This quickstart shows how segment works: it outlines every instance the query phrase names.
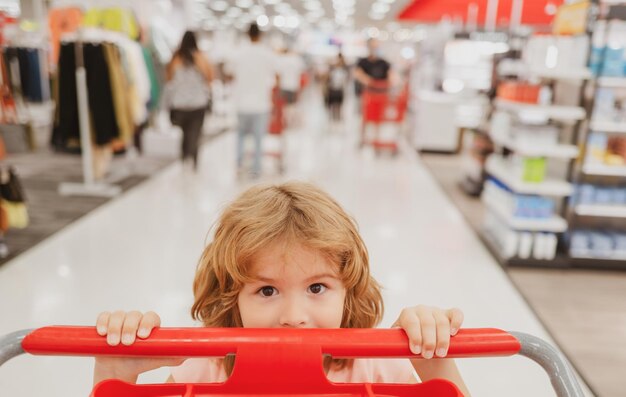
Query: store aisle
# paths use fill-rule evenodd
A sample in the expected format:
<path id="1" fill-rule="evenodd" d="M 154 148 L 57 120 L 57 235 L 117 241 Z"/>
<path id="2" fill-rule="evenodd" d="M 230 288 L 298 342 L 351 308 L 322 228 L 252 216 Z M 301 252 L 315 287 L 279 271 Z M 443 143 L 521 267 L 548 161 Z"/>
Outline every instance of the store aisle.
<path id="1" fill-rule="evenodd" d="M 209 230 L 220 208 L 252 182 L 236 183 L 234 169 L 235 135 L 229 132 L 203 148 L 200 174 L 194 175 L 176 164 L 144 184 L 99 209 L 0 269 L 0 333 L 52 324 L 93 324 L 98 311 L 121 309 L 155 310 L 163 317 L 163 326 L 192 326 L 189 311 L 192 302 L 191 285 L 196 264 Z M 357 220 L 370 253 L 374 275 L 383 284 L 386 312 L 383 326 L 389 326 L 402 307 L 420 303 L 444 306 L 458 306 L 465 311 L 467 327 L 494 327 L 531 333 L 546 338 L 545 332 L 505 275 L 408 147 L 403 147 L 400 157 L 376 156 L 368 149 L 356 150 L 356 135 L 344 131 L 356 131 L 354 118 L 346 128 L 328 128 L 319 97 L 312 95 L 307 98 L 304 127 L 290 132 L 287 174 L 283 177 L 265 177 L 262 181 L 270 182 L 288 179 L 303 179 L 317 183 L 330 192 Z M 71 396 L 87 395 L 91 382 L 92 359 L 34 357 L 19 357 L 0 369 L 3 396 Z M 554 396 L 547 378 L 538 366 L 523 358 L 460 360 L 460 367 L 474 396 Z M 166 378 L 167 369 L 145 375 L 144 380 L 159 381 Z"/>

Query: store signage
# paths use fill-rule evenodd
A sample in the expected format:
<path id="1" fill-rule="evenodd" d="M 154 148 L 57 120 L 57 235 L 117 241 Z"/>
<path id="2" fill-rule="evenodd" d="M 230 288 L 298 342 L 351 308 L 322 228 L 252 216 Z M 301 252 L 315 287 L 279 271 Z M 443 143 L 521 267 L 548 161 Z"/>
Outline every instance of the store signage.
<path id="1" fill-rule="evenodd" d="M 576 3 L 566 4 L 559 7 L 553 23 L 553 33 L 560 35 L 568 35 L 585 34 L 586 30 L 588 13 L 590 8 L 591 2 L 587 1 L 581 1 Z"/>

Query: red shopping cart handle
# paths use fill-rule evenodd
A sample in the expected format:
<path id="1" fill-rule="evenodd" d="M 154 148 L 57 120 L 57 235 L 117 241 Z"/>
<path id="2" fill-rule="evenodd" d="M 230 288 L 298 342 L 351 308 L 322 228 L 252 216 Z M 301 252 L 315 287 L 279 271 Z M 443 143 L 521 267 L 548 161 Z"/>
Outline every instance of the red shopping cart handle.
<path id="1" fill-rule="evenodd" d="M 94 390 L 93 397 L 147 397 L 238 396 L 256 394 L 270 395 L 345 396 L 369 396 L 458 397 L 463 396 L 455 385 L 445 380 L 435 380 L 413 385 L 355 384 L 331 383 L 325 375 L 322 356 L 329 355 L 335 358 L 384 357 L 397 357 L 420 358 L 410 352 L 406 333 L 400 329 L 254 329 L 232 328 L 156 328 L 148 339 L 136 341 L 132 346 L 108 346 L 105 338 L 97 335 L 95 327 L 46 327 L 34 331 L 26 330 L 18 331 L 0 338 L 0 365 L 13 357 L 26 352 L 37 355 L 138 356 L 167 357 L 216 357 L 235 354 L 235 364 L 232 374 L 225 383 L 198 384 L 132 385 L 116 380 L 104 380 Z M 520 355 L 530 358 L 546 369 L 558 397 L 584 397 L 574 373 L 561 353 L 548 343 L 534 336 L 517 332 L 509 333 L 495 329 L 464 329 L 451 339 L 448 358 L 467 357 Z"/>
<path id="2" fill-rule="evenodd" d="M 23 339 L 22 346 L 25 352 L 40 355 L 85 355 L 179 357 L 222 357 L 228 354 L 237 353 L 243 348 L 261 353 L 281 347 L 297 350 L 308 348 L 315 349 L 318 354 L 326 354 L 338 358 L 377 357 L 420 357 L 410 351 L 406 333 L 401 329 L 264 329 L 238 328 L 155 328 L 148 339 L 139 339 L 131 346 L 109 346 L 105 338 L 97 334 L 95 327 L 70 327 L 52 326 L 34 330 Z M 504 331 L 496 329 L 462 329 L 451 340 L 447 358 L 491 356 L 505 356 L 517 354 L 520 349 L 520 343 L 515 337 Z"/>

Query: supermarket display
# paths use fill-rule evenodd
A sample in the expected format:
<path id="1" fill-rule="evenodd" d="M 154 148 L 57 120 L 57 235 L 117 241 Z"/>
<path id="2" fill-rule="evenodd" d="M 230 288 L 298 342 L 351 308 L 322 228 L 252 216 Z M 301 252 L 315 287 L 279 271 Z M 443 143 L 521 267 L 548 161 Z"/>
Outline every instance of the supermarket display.
<path id="1" fill-rule="evenodd" d="M 606 5 L 600 9 L 599 16 L 592 29 L 589 67 L 595 77 L 590 91 L 589 120 L 580 137 L 580 144 L 585 150 L 573 178 L 576 184 L 575 193 L 568 202 L 568 220 L 570 224 L 570 231 L 565 237 L 568 255 L 572 258 L 581 259 L 573 263 L 616 268 L 623 268 L 626 263 L 624 240 L 626 193 L 624 186 L 626 181 L 626 119 L 626 14 L 626 5 Z"/>

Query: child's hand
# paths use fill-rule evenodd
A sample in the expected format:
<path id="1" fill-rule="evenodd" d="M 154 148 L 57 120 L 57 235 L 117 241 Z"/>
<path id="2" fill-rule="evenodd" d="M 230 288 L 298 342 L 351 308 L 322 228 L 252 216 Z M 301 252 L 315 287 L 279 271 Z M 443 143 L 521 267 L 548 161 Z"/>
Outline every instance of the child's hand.
<path id="1" fill-rule="evenodd" d="M 99 315 L 96 323 L 97 333 L 102 336 L 107 338 L 107 342 L 110 346 L 125 345 L 132 345 L 137 338 L 144 339 L 148 338 L 153 329 L 160 326 L 160 317 L 154 312 L 141 313 L 137 311 L 128 312 L 118 311 L 112 313 L 104 312 Z M 113 378 L 135 383 L 139 374 L 159 367 L 180 365 L 184 359 L 176 358 L 141 358 L 107 357 L 96 357 L 96 363 L 94 371 L 94 385 L 103 380 Z"/>
<path id="2" fill-rule="evenodd" d="M 446 357 L 448 350 L 450 341 L 450 337 L 456 335 L 463 322 L 463 313 L 458 309 L 451 309 L 447 310 L 421 305 L 403 309 L 399 317 L 392 327 L 400 327 L 405 330 L 409 339 L 410 347 L 411 351 L 416 354 L 421 354 L 423 358 L 430 359 L 436 354 L 437 357 Z"/>

